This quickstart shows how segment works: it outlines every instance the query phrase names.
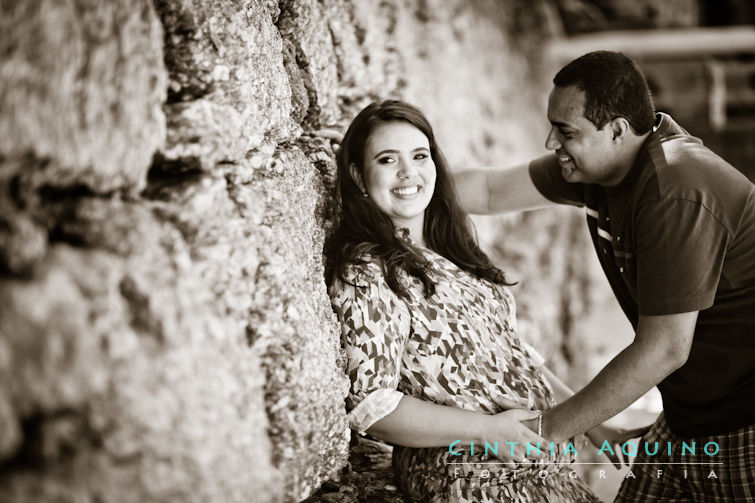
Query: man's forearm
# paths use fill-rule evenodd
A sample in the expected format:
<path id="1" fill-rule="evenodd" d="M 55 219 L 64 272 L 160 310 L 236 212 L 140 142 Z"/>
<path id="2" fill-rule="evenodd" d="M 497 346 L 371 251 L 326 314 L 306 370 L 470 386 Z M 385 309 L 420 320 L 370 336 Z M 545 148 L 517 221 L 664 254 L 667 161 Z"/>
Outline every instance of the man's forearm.
<path id="1" fill-rule="evenodd" d="M 543 415 L 543 437 L 560 442 L 577 434 L 582 433 L 612 417 L 626 408 L 669 375 L 683 363 L 660 352 L 650 352 L 641 344 L 632 344 L 615 357 L 588 385 L 561 404 Z"/>
<path id="2" fill-rule="evenodd" d="M 543 417 L 543 436 L 552 440 L 561 441 L 588 430 L 623 410 L 685 363 L 691 348 L 698 312 L 656 316 L 640 316 L 634 342 L 616 356 L 588 385 L 562 404 L 545 413 Z"/>
<path id="3" fill-rule="evenodd" d="M 543 436 L 549 440 L 562 441 L 588 430 L 620 412 L 664 379 L 675 368 L 655 365 L 645 365 L 641 368 L 634 365 L 638 358 L 638 350 L 630 345 L 615 358 L 584 388 L 561 404 L 543 414 Z"/>

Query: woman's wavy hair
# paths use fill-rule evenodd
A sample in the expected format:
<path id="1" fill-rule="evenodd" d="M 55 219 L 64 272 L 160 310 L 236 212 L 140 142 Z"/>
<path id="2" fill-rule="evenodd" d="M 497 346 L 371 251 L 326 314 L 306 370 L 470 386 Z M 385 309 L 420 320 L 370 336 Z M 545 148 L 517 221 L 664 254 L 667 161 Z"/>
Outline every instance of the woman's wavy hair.
<path id="1" fill-rule="evenodd" d="M 435 293 L 435 283 L 429 278 L 430 262 L 419 251 L 397 234 L 397 230 L 390 218 L 381 211 L 370 198 L 366 198 L 350 174 L 350 165 L 354 164 L 364 180 L 364 163 L 366 142 L 377 125 L 397 121 L 407 122 L 421 131 L 428 138 L 431 156 L 436 168 L 436 179 L 434 193 L 425 211 L 424 236 L 427 246 L 471 274 L 500 284 L 508 284 L 502 271 L 495 267 L 478 245 L 467 216 L 459 204 L 454 183 L 444 157 L 436 143 L 431 125 L 419 109 L 403 101 L 388 100 L 371 103 L 354 118 L 343 139 L 337 156 L 336 193 L 337 204 L 335 230 L 325 247 L 326 261 L 326 279 L 329 286 L 337 276 L 344 282 L 346 269 L 351 264 L 363 265 L 368 257 L 379 259 L 388 285 L 400 297 L 408 298 L 407 288 L 397 277 L 400 269 L 422 282 L 426 298 Z"/>

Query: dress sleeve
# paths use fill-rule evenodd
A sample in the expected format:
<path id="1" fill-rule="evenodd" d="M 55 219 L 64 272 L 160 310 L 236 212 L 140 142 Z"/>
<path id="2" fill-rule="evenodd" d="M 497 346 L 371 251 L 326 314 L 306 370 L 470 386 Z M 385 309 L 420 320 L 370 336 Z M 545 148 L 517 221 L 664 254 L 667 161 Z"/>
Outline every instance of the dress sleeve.
<path id="1" fill-rule="evenodd" d="M 636 240 L 638 306 L 640 315 L 660 315 L 702 310 L 712 306 L 718 285 L 725 255 L 730 239 L 730 233 L 702 204 L 682 199 L 662 199 L 649 202 L 638 208 L 635 218 Z"/>
<path id="2" fill-rule="evenodd" d="M 352 268 L 347 274 L 346 281 L 336 280 L 331 289 L 331 300 L 342 329 L 342 343 L 347 355 L 347 371 L 350 381 L 350 389 L 347 398 L 348 417 L 351 428 L 361 433 L 394 410 L 404 394 L 398 390 L 400 378 L 402 358 L 411 327 L 411 316 L 406 304 L 389 288 L 378 265 L 374 263 Z"/>
<path id="3" fill-rule="evenodd" d="M 552 153 L 531 161 L 529 168 L 529 174 L 532 181 L 536 188 L 543 196 L 552 201 L 559 204 L 567 204 L 582 207 L 585 203 L 584 184 L 566 182 L 561 174 L 561 169 L 557 162 L 556 154 Z"/>

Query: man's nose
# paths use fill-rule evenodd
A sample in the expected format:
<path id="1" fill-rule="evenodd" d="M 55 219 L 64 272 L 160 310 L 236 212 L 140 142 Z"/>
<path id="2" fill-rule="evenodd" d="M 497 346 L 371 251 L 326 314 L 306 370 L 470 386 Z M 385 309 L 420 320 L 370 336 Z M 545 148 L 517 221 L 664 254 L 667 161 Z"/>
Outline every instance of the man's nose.
<path id="1" fill-rule="evenodd" d="M 558 150 L 562 145 L 560 140 L 560 136 L 556 128 L 552 127 L 546 139 L 545 145 L 546 149 L 551 150 Z"/>

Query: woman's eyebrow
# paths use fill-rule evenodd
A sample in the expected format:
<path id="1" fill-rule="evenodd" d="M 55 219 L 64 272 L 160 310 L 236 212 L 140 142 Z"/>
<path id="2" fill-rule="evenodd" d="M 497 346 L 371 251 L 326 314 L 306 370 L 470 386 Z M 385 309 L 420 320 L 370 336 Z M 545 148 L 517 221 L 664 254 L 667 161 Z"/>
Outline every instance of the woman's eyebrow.
<path id="1" fill-rule="evenodd" d="M 390 153 L 395 154 L 400 153 L 396 150 L 392 149 L 386 149 L 375 154 L 373 158 L 374 159 L 384 154 Z"/>
<path id="2" fill-rule="evenodd" d="M 393 149 L 386 149 L 375 154 L 373 158 L 373 159 L 377 158 L 382 155 L 387 154 L 397 154 L 401 153 L 397 150 Z M 411 150 L 411 152 L 415 152 L 424 150 L 425 151 L 429 151 L 429 147 L 425 147 L 424 146 L 420 147 L 417 147 Z"/>

